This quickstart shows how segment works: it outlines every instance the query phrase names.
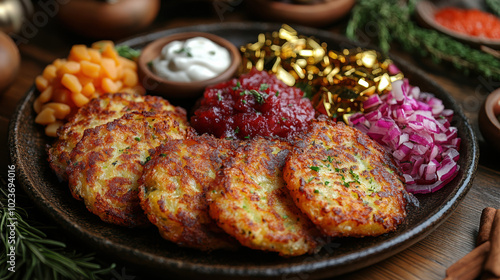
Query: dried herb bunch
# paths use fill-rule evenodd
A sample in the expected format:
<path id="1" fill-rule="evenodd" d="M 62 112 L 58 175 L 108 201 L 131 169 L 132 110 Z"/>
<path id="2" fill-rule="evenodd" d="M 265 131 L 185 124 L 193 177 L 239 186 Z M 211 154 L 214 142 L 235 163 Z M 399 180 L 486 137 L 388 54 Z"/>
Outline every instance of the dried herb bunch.
<path id="1" fill-rule="evenodd" d="M 449 62 L 456 68 L 467 74 L 475 73 L 496 80 L 500 80 L 500 60 L 489 54 L 473 48 L 450 37 L 437 31 L 419 27 L 412 18 L 414 13 L 416 0 L 401 1 L 399 0 L 388 0 L 384 1 L 372 0 L 363 0 L 357 2 L 347 26 L 346 35 L 351 39 L 357 40 L 364 30 L 372 30 L 376 27 L 378 44 L 382 51 L 387 53 L 392 42 L 398 43 L 407 51 L 425 57 L 430 57 L 437 63 L 443 61 Z"/>
<path id="2" fill-rule="evenodd" d="M 98 276 L 108 275 L 115 266 L 114 263 L 106 268 L 102 268 L 95 258 L 93 254 L 83 254 L 67 248 L 65 243 L 48 238 L 46 234 L 39 228 L 32 225 L 37 222 L 29 220 L 26 210 L 19 206 L 23 196 L 17 192 L 15 200 L 17 206 L 13 208 L 8 206 L 10 202 L 12 207 L 12 196 L 9 202 L 6 191 L 7 187 L 6 181 L 0 175 L 0 236 L 2 243 L 0 247 L 0 279 L 102 279 Z M 13 263 L 11 257 L 7 254 L 15 255 Z M 11 247 L 15 249 L 15 254 L 13 254 Z M 15 264 L 15 268 L 12 268 L 12 264 Z"/>

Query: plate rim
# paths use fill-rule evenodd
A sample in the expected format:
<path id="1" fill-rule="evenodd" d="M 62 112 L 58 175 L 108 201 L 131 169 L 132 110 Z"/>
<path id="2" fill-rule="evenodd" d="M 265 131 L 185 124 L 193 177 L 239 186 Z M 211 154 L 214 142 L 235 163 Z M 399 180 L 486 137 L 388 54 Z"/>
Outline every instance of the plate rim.
<path id="1" fill-rule="evenodd" d="M 463 122 L 463 134 L 471 137 L 470 141 L 472 161 L 464 173 L 473 175 L 465 175 L 450 196 L 443 208 L 437 209 L 432 213 L 431 218 L 415 226 L 406 232 L 384 241 L 380 244 L 373 245 L 360 252 L 355 252 L 339 257 L 307 263 L 288 265 L 267 265 L 258 267 L 229 269 L 224 266 L 219 267 L 212 265 L 181 261 L 173 258 L 161 257 L 148 252 L 137 250 L 132 246 L 111 241 L 105 238 L 97 237 L 88 230 L 72 223 L 69 217 L 61 217 L 54 211 L 40 200 L 44 195 L 36 191 L 29 178 L 28 171 L 20 168 L 16 171 L 21 186 L 35 204 L 66 230 L 79 239 L 93 245 L 104 253 L 110 254 L 105 250 L 114 249 L 115 255 L 124 253 L 127 257 L 126 262 L 131 258 L 141 256 L 141 266 L 160 265 L 178 272 L 193 272 L 208 275 L 222 275 L 228 277 L 246 276 L 251 277 L 265 277 L 282 275 L 284 273 L 325 273 L 325 270 L 335 266 L 336 272 L 329 272 L 329 276 L 338 275 L 371 265 L 398 253 L 406 249 L 424 238 L 433 231 L 451 215 L 470 189 L 475 176 L 479 157 L 479 150 L 476 136 L 468 119 L 451 95 L 419 68 L 414 65 L 412 71 L 434 87 L 440 89 L 445 95 L 448 103 L 453 105 L 456 118 L 460 118 Z M 197 25 L 166 29 L 136 36 L 123 41 L 118 44 L 133 43 L 143 43 L 165 33 L 198 30 L 207 32 L 223 29 L 244 29 L 276 30 L 282 25 L 273 23 L 253 22 L 246 22 L 234 23 L 230 22 L 204 25 Z M 17 168 L 22 166 L 19 150 L 16 144 L 17 135 L 19 128 L 19 119 L 35 94 L 35 89 L 33 85 L 20 101 L 9 123 L 9 148 L 11 161 Z M 301 35 L 314 34 L 314 36 L 327 37 L 333 40 L 345 40 L 347 44 L 351 44 L 355 46 L 360 44 L 347 40 L 344 36 L 323 30 L 300 26 L 293 26 Z M 390 55 L 400 62 L 406 60 Z M 346 265 L 351 265 L 350 269 L 341 269 Z M 360 264 L 360 253 L 364 262 Z M 375 260 L 374 256 L 383 258 Z"/>

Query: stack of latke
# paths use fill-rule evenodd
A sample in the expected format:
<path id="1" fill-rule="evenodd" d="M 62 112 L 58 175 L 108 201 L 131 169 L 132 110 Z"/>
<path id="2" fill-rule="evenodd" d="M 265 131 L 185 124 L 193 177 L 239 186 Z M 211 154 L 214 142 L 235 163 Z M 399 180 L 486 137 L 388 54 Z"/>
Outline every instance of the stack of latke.
<path id="1" fill-rule="evenodd" d="M 308 130 L 291 142 L 259 137 L 245 141 L 218 139 L 208 135 L 197 136 L 187 124 L 184 110 L 173 106 L 158 97 L 115 94 L 95 99 L 82 109 L 59 132 L 59 139 L 49 151 L 50 164 L 60 178 L 68 178 L 71 192 L 75 198 L 84 200 L 88 209 L 106 222 L 132 227 L 148 224 L 147 220 L 157 226 L 162 237 L 183 246 L 207 250 L 236 248 L 240 244 L 250 248 L 276 252 L 284 256 L 295 256 L 319 251 L 326 236 L 338 237 L 349 236 L 358 237 L 375 236 L 395 230 L 406 216 L 407 195 L 400 176 L 390 156 L 378 144 L 356 129 L 321 118 L 312 122 Z"/>

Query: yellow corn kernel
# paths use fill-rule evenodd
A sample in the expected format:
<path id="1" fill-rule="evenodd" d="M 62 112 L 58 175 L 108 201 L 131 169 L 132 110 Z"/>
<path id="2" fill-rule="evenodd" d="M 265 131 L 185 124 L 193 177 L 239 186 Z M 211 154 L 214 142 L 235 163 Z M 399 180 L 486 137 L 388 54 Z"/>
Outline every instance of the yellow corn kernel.
<path id="1" fill-rule="evenodd" d="M 87 97 L 89 97 L 95 92 L 95 88 L 93 83 L 88 83 L 84 86 L 83 87 L 81 93 Z"/>
<path id="2" fill-rule="evenodd" d="M 44 103 L 48 102 L 52 97 L 53 93 L 53 87 L 51 86 L 49 86 L 39 95 L 38 100 L 39 98 L 39 102 Z"/>
<path id="3" fill-rule="evenodd" d="M 55 78 L 56 78 L 57 74 L 57 68 L 56 66 L 51 64 L 51 65 L 46 66 L 46 67 L 43 72 L 42 76 L 47 80 L 50 81 Z"/>
<path id="4" fill-rule="evenodd" d="M 118 91 L 118 85 L 109 78 L 103 78 L 102 81 L 101 86 L 104 92 L 109 93 L 114 93 Z"/>
<path id="5" fill-rule="evenodd" d="M 110 45 L 113 49 L 114 47 L 114 43 L 112 41 L 108 40 L 102 40 L 100 41 L 94 42 L 91 46 L 92 49 L 95 49 L 101 51 L 108 45 Z"/>
<path id="6" fill-rule="evenodd" d="M 56 88 L 58 89 L 54 89 L 52 101 L 56 101 L 54 102 L 69 104 L 69 103 L 71 100 L 71 93 L 68 89 L 64 88 Z"/>
<path id="7" fill-rule="evenodd" d="M 101 54 L 98 50 L 94 49 L 88 49 L 88 52 L 90 56 L 90 62 L 98 64 L 100 64 L 102 58 Z"/>
<path id="8" fill-rule="evenodd" d="M 62 76 L 65 74 L 76 74 L 80 72 L 80 63 L 73 61 L 68 61 L 60 66 L 57 71 L 58 76 Z"/>
<path id="9" fill-rule="evenodd" d="M 80 64 L 82 73 L 87 76 L 92 78 L 96 78 L 99 77 L 101 69 L 101 66 L 98 64 L 87 61 L 81 61 Z"/>
<path id="10" fill-rule="evenodd" d="M 54 110 L 51 108 L 45 108 L 39 113 L 35 119 L 35 123 L 46 125 L 52 123 L 56 121 L 56 119 L 54 115 Z"/>
<path id="11" fill-rule="evenodd" d="M 58 69 L 64 64 L 68 61 L 65 59 L 57 58 L 59 59 L 55 59 L 52 64 Z"/>
<path id="12" fill-rule="evenodd" d="M 105 76 L 110 78 L 114 80 L 117 78 L 117 69 L 116 64 L 114 60 L 109 58 L 102 58 L 101 63 L 102 69 Z"/>
<path id="13" fill-rule="evenodd" d="M 57 131 L 63 124 L 63 122 L 61 121 L 56 121 L 52 123 L 51 123 L 46 126 L 45 131 L 46 135 L 50 137 L 57 137 Z"/>
<path id="14" fill-rule="evenodd" d="M 132 69 L 133 71 L 137 71 L 137 64 L 133 61 L 123 57 L 119 56 L 118 59 L 118 60 L 123 67 L 126 68 Z"/>
<path id="15" fill-rule="evenodd" d="M 38 75 L 35 80 L 35 84 L 37 88 L 40 92 L 42 92 L 46 89 L 47 89 L 49 83 L 47 79 L 45 79 L 42 75 Z"/>
<path id="16" fill-rule="evenodd" d="M 114 47 L 114 45 L 108 44 L 106 44 L 102 50 L 101 54 L 102 54 L 103 57 L 106 57 L 114 60 L 117 65 L 119 62 L 118 58 L 119 56 Z"/>
<path id="17" fill-rule="evenodd" d="M 39 99 L 41 98 L 37 97 L 34 102 L 33 105 L 34 110 L 37 114 L 41 112 L 42 107 L 43 103 L 39 101 L 41 100 Z"/>
<path id="18" fill-rule="evenodd" d="M 79 107 L 81 107 L 89 102 L 89 98 L 88 98 L 81 93 L 79 91 L 78 93 L 72 92 L 71 94 L 71 98 L 76 106 Z"/>
<path id="19" fill-rule="evenodd" d="M 90 61 L 91 58 L 86 46 L 84 45 L 75 45 L 70 49 L 69 59 L 72 60 L 80 62 L 83 61 Z"/>
<path id="20" fill-rule="evenodd" d="M 61 84 L 74 93 L 78 93 L 81 92 L 82 88 L 82 86 L 79 81 L 77 77 L 71 74 L 64 74 L 61 80 Z"/>
<path id="21" fill-rule="evenodd" d="M 43 104 L 42 110 L 44 110 L 46 108 L 50 108 L 54 110 L 54 115 L 57 119 L 61 120 L 65 118 L 70 113 L 71 109 L 69 105 L 63 103 L 51 102 L 44 105 Z"/>
<path id="22" fill-rule="evenodd" d="M 138 81 L 138 77 L 137 73 L 134 70 L 127 68 L 126 67 L 123 71 L 123 76 L 122 80 L 125 86 L 130 87 L 137 85 Z"/>

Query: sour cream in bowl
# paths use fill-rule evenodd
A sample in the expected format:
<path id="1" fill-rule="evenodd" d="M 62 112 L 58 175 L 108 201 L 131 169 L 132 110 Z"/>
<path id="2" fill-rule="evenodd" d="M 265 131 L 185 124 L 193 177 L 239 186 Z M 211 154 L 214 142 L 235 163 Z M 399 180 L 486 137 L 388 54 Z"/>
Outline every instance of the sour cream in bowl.
<path id="1" fill-rule="evenodd" d="M 163 47 L 160 56 L 152 61 L 151 67 L 154 73 L 159 76 L 172 81 L 184 82 L 201 81 L 210 79 L 216 77 L 229 68 L 231 61 L 231 57 L 229 51 L 225 48 L 204 37 L 196 37 L 183 41 L 173 41 Z"/>
<path id="2" fill-rule="evenodd" d="M 143 49 L 138 60 L 138 70 L 140 80 L 147 91 L 168 98 L 191 98 L 200 96 L 207 86 L 231 79 L 235 74 L 241 63 L 241 57 L 238 48 L 225 39 L 210 33 L 193 32 L 175 34 L 153 41 Z"/>

